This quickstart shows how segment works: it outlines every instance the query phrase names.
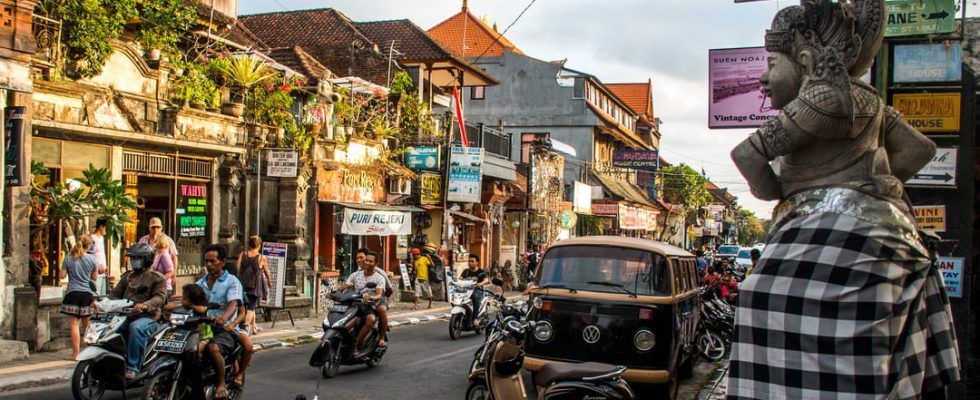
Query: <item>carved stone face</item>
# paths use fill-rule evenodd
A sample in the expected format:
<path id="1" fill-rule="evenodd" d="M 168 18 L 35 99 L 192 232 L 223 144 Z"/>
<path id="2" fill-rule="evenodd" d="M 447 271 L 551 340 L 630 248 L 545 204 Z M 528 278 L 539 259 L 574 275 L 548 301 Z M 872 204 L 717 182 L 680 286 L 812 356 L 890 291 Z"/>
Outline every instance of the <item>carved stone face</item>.
<path id="1" fill-rule="evenodd" d="M 770 52 L 768 56 L 768 66 L 766 70 L 759 78 L 764 87 L 764 91 L 770 96 L 773 108 L 777 109 L 781 109 L 798 96 L 803 80 L 803 74 L 802 69 L 798 63 L 784 53 L 778 52 Z"/>

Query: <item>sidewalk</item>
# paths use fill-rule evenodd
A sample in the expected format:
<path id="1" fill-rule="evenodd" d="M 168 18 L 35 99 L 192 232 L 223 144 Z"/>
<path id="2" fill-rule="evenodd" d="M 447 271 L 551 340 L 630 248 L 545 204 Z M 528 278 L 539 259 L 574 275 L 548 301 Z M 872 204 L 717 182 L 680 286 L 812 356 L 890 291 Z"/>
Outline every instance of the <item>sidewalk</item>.
<path id="1" fill-rule="evenodd" d="M 70 349 L 56 352 L 47 352 L 31 353 L 27 360 L 0 363 L 0 393 L 26 388 L 51 385 L 66 382 L 70 379 L 76 362 L 63 360 L 70 355 Z M 273 330 L 271 322 L 259 322 L 261 332 L 252 336 L 255 352 L 317 341 L 322 335 L 322 317 L 295 320 L 295 326 L 290 324 L 289 318 L 283 313 L 277 320 Z M 389 326 L 393 329 L 402 326 L 423 323 L 448 318 L 451 307 L 447 302 L 433 302 L 433 309 L 425 309 L 427 302 L 423 301 L 419 306 L 419 310 L 411 310 L 412 303 L 394 302 L 389 307 Z M 506 294 L 509 299 L 521 297 L 521 292 L 510 292 Z"/>

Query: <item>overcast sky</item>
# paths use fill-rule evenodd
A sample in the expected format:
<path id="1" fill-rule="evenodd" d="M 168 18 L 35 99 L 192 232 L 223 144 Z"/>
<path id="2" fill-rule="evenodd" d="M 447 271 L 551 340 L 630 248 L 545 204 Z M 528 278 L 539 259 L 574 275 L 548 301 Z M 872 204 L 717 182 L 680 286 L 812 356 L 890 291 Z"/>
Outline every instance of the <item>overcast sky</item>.
<path id="1" fill-rule="evenodd" d="M 731 0 L 536 0 L 505 35 L 526 54 L 544 60 L 568 59 L 566 67 L 593 74 L 606 83 L 653 81 L 654 114 L 663 121 L 661 151 L 662 157 L 672 163 L 685 163 L 699 170 L 703 168 L 712 181 L 734 193 L 742 206 L 768 218 L 775 203 L 755 199 L 728 156 L 729 151 L 752 131 L 743 129 L 708 130 L 707 125 L 708 87 L 708 49 L 762 46 L 764 32 L 776 10 L 800 2 L 787 0 L 773 0 L 736 4 Z M 339 10 L 355 21 L 409 19 L 425 30 L 460 11 L 462 0 L 239 0 L 239 14 L 247 14 L 327 7 Z M 532 0 L 469 0 L 470 11 L 505 30 Z M 967 16 L 978 15 L 976 1 L 970 0 Z"/>

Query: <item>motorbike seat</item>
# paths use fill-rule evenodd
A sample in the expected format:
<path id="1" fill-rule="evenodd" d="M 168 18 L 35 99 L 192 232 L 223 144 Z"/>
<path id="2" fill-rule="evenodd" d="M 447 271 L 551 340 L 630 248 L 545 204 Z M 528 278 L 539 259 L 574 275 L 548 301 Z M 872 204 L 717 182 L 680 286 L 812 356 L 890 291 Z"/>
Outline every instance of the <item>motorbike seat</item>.
<path id="1" fill-rule="evenodd" d="M 583 363 L 549 363 L 544 365 L 536 374 L 534 380 L 534 384 L 539 387 L 545 387 L 556 381 L 568 379 L 568 380 L 594 378 L 616 373 L 622 368 L 608 364 L 593 362 L 587 362 Z"/>

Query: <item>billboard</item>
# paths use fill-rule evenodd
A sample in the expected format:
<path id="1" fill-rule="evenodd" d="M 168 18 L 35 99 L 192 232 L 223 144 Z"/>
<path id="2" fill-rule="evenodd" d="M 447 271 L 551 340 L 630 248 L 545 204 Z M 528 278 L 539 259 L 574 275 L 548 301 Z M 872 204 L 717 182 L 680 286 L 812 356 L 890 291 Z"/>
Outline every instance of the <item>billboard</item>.
<path id="1" fill-rule="evenodd" d="M 482 168 L 483 149 L 472 147 L 452 147 L 450 159 L 450 163 L 449 186 L 447 196 L 447 200 L 453 202 L 481 203 L 481 190 Z"/>
<path id="2" fill-rule="evenodd" d="M 943 132 L 947 131 L 956 132 L 960 131 L 960 120 L 961 98 L 960 93 L 908 93 L 904 94 L 894 94 L 892 103 L 894 108 L 903 114 L 901 119 L 921 132 Z"/>
<path id="3" fill-rule="evenodd" d="M 770 99 L 764 95 L 759 78 L 767 67 L 767 52 L 764 47 L 754 47 L 750 48 L 722 49 L 709 49 L 709 128 L 751 128 L 760 126 L 769 119 L 777 116 L 780 111 L 771 108 Z"/>
<path id="4" fill-rule="evenodd" d="M 898 44 L 894 45 L 893 70 L 893 81 L 897 83 L 918 82 L 955 82 L 961 80 L 962 62 L 961 47 L 959 41 L 952 41 L 948 46 L 945 42 L 926 44 Z"/>
<path id="5" fill-rule="evenodd" d="M 405 156 L 405 163 L 408 168 L 420 170 L 422 169 L 431 170 L 435 170 L 439 168 L 440 160 L 440 147 L 436 146 L 416 146 L 414 147 L 408 147 Z"/>
<path id="6" fill-rule="evenodd" d="M 893 37 L 936 34 L 941 33 L 953 33 L 956 29 L 956 7 L 953 0 L 931 0 L 927 1 L 917 0 L 889 0 L 885 3 L 887 16 L 887 21 L 885 29 L 885 37 Z"/>
<path id="7" fill-rule="evenodd" d="M 620 168 L 640 169 L 647 170 L 656 170 L 659 164 L 658 159 L 658 150 L 614 150 L 612 166 Z"/>
<path id="8" fill-rule="evenodd" d="M 932 231 L 938 233 L 945 232 L 946 228 L 946 209 L 945 205 L 926 205 L 924 206 L 914 206 L 913 209 L 915 219 L 919 229 Z"/>

